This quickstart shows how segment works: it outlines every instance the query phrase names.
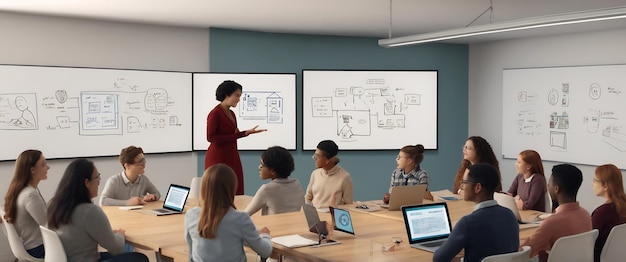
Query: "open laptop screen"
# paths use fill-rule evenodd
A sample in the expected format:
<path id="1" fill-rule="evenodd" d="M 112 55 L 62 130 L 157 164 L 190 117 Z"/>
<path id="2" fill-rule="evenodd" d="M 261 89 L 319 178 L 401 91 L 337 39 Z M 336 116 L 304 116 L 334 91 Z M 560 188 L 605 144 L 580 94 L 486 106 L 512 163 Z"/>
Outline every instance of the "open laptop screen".
<path id="1" fill-rule="evenodd" d="M 183 211 L 185 204 L 187 198 L 190 190 L 188 187 L 171 184 L 169 188 L 163 205 L 164 208 L 171 209 L 177 211 Z"/>
<path id="2" fill-rule="evenodd" d="M 446 203 L 442 202 L 443 203 L 438 203 L 410 206 L 403 206 L 402 210 L 409 240 L 411 244 L 419 242 L 434 240 L 448 237 L 451 232 L 451 225 Z"/>

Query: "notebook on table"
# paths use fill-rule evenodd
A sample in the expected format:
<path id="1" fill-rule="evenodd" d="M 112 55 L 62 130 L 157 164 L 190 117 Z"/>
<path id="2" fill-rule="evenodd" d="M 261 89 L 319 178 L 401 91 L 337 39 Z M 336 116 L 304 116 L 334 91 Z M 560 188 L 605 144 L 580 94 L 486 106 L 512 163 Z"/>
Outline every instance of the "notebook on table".
<path id="1" fill-rule="evenodd" d="M 541 221 L 524 221 L 522 220 L 514 197 L 501 193 L 494 193 L 494 199 L 499 205 L 507 208 L 511 210 L 516 217 L 518 221 L 518 223 L 524 225 L 523 227 L 526 228 L 530 227 L 539 226 Z"/>
<path id="2" fill-rule="evenodd" d="M 402 206 L 402 212 L 409 242 L 411 247 L 433 252 L 441 246 L 448 238 L 452 230 L 449 212 L 445 202 L 439 202 L 437 203 L 407 206 Z"/>
<path id="3" fill-rule="evenodd" d="M 390 199 L 389 204 L 382 204 L 380 207 L 387 208 L 392 211 L 400 210 L 401 206 L 407 205 L 411 205 L 422 204 L 427 187 L 427 185 L 421 185 L 401 186 L 392 187 L 390 194 Z"/>
<path id="4" fill-rule="evenodd" d="M 190 188 L 185 186 L 171 184 L 168 189 L 162 208 L 157 209 L 145 210 L 136 210 L 139 212 L 157 216 L 169 215 L 174 214 L 180 214 L 184 211 L 185 204 L 189 194 Z"/>

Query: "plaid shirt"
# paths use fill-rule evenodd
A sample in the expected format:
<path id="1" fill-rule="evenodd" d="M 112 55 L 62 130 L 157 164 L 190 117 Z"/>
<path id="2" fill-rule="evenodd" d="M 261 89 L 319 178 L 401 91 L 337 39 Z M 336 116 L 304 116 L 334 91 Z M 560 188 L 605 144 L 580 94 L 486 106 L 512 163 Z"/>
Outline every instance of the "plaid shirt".
<path id="1" fill-rule="evenodd" d="M 403 170 L 399 169 L 394 170 L 391 176 L 391 182 L 389 192 L 390 192 L 392 187 L 401 186 L 413 185 L 424 184 L 428 185 L 429 181 L 428 175 L 425 170 L 422 169 L 418 166 L 406 175 Z"/>

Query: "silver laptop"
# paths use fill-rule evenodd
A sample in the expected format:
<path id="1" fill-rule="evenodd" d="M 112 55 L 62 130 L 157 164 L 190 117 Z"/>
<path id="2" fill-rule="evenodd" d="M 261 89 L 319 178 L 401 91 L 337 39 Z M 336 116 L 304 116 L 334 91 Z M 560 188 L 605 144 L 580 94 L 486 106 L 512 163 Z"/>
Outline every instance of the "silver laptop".
<path id="1" fill-rule="evenodd" d="M 181 214 L 184 209 L 186 201 L 189 195 L 190 188 L 185 186 L 170 184 L 169 188 L 163 204 L 163 208 L 148 210 L 136 210 L 139 212 L 157 216 L 169 215 L 174 214 Z"/>
<path id="2" fill-rule="evenodd" d="M 427 187 L 427 185 L 419 184 L 421 185 L 401 186 L 392 187 L 390 194 L 390 199 L 389 204 L 382 204 L 380 207 L 387 208 L 391 211 L 400 210 L 401 206 L 407 205 L 411 205 L 422 204 Z"/>
<path id="3" fill-rule="evenodd" d="M 452 230 L 449 213 L 446 202 L 439 202 L 437 203 L 425 204 L 421 205 L 405 206 L 402 207 L 402 212 L 409 241 L 411 247 L 433 252 L 441 246 L 448 238 Z"/>
<path id="4" fill-rule="evenodd" d="M 539 226 L 541 221 L 524 221 L 522 220 L 514 197 L 508 195 L 503 193 L 494 193 L 494 199 L 499 205 L 507 208 L 511 210 L 516 217 L 516 220 L 517 218 L 519 224 L 527 224 L 529 225 L 525 227 Z"/>

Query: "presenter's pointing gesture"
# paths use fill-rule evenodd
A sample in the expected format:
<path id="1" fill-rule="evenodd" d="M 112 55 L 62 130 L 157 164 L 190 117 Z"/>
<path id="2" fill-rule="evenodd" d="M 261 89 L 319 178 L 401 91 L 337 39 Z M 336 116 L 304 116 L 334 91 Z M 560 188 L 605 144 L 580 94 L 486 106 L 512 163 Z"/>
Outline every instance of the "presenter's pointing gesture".
<path id="1" fill-rule="evenodd" d="M 248 136 L 246 135 L 254 134 L 267 131 L 267 129 L 257 129 L 258 127 L 258 125 L 255 126 L 251 129 L 245 131 L 245 135 Z"/>

